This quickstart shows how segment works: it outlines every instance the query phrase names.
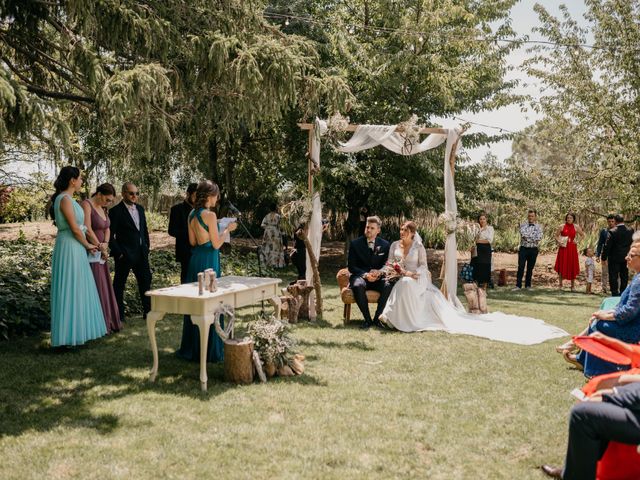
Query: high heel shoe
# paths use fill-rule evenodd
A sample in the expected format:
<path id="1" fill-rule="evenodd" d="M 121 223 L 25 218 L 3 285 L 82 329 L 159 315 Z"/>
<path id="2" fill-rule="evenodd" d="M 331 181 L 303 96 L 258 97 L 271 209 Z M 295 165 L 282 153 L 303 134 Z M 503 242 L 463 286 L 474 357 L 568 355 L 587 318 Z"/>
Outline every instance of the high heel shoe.
<path id="1" fill-rule="evenodd" d="M 579 362 L 577 360 L 577 355 L 566 351 L 563 354 L 563 358 L 569 363 L 578 369 L 578 370 L 583 371 L 584 369 L 583 365 Z"/>

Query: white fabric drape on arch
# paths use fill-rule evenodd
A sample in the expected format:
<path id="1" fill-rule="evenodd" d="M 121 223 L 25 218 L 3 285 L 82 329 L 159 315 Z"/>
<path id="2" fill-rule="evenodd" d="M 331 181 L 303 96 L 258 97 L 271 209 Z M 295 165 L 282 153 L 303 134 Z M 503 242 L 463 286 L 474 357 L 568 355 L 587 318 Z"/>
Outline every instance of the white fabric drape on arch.
<path id="1" fill-rule="evenodd" d="M 357 152 L 376 147 L 380 145 L 395 153 L 407 156 L 422 153 L 435 148 L 446 142 L 444 158 L 445 217 L 453 219 L 457 218 L 457 203 L 455 197 L 455 186 L 450 161 L 453 148 L 459 146 L 460 129 L 448 129 L 447 134 L 434 133 L 427 136 L 422 142 L 415 144 L 407 144 L 405 137 L 396 130 L 397 126 L 377 125 L 359 125 L 351 138 L 345 143 L 341 143 L 337 150 L 346 153 Z M 457 247 L 455 231 L 447 234 L 444 256 L 444 265 L 443 292 L 448 301 L 458 309 L 464 309 L 456 294 L 457 288 Z"/>
<path id="2" fill-rule="evenodd" d="M 312 214 L 309 222 L 308 237 L 312 247 L 315 256 L 319 261 L 322 236 L 322 207 L 320 193 L 314 192 L 312 198 Z M 311 160 L 318 168 L 320 165 L 320 138 L 327 130 L 327 125 L 325 121 L 316 119 L 315 126 L 315 133 L 311 141 Z M 309 315 L 311 320 L 315 320 L 316 316 L 315 305 L 315 290 L 310 293 L 309 309 L 310 307 Z M 313 274 L 308 254 L 306 260 L 306 280 L 308 285 L 313 285 Z"/>

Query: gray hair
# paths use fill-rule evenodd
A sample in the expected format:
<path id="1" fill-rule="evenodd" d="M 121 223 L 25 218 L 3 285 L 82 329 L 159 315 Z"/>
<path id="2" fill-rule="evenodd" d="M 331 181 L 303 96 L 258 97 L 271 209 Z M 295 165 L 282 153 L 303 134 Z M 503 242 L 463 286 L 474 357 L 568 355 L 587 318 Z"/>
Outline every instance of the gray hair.
<path id="1" fill-rule="evenodd" d="M 376 223 L 380 228 L 381 224 L 381 219 L 377 216 L 370 216 L 366 218 L 366 223 Z"/>

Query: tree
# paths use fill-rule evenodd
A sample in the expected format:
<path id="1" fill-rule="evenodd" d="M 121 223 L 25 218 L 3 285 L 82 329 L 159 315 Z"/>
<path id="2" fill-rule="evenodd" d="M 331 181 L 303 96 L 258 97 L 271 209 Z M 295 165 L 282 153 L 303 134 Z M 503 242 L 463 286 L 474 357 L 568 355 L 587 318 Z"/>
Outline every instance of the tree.
<path id="1" fill-rule="evenodd" d="M 510 102 L 510 82 L 505 81 L 506 56 L 514 45 L 498 45 L 493 38 L 511 38 L 515 35 L 508 23 L 508 12 L 515 1 L 439 1 L 426 3 L 422 1 L 390 2 L 367 0 L 340 2 L 298 0 L 293 2 L 273 1 L 265 16 L 283 25 L 283 31 L 303 35 L 315 41 L 324 66 L 342 72 L 357 100 L 348 113 L 352 123 L 397 124 L 415 114 L 426 124 L 434 115 L 445 116 L 465 110 L 478 110 L 495 107 Z M 357 226 L 360 206 L 382 215 L 410 214 L 416 206 L 442 210 L 442 151 L 406 158 L 381 150 L 377 150 L 346 156 L 324 149 L 321 179 L 325 187 L 323 199 L 329 208 L 339 211 L 348 210 L 348 226 Z M 467 139 L 472 142 L 485 141 L 486 137 Z"/>
<path id="2" fill-rule="evenodd" d="M 541 22 L 540 32 L 545 38 L 562 46 L 542 46 L 535 48 L 539 55 L 527 62 L 528 72 L 542 81 L 546 92 L 534 105 L 544 115 L 544 119 L 524 134 L 514 144 L 514 162 L 539 170 L 544 185 L 543 194 L 576 208 L 589 207 L 603 213 L 620 209 L 627 210 L 640 199 L 638 191 L 640 146 L 637 135 L 640 124 L 640 58 L 637 54 L 640 35 L 640 2 L 616 0 L 587 0 L 587 28 L 580 27 L 565 7 L 561 7 L 561 18 L 555 18 L 538 4 L 535 8 Z M 590 34 L 593 38 L 593 48 L 584 47 Z"/>
<path id="3" fill-rule="evenodd" d="M 186 159 L 189 168 L 208 157 L 210 167 L 206 173 L 216 174 L 217 145 L 223 144 L 227 159 L 233 159 L 238 138 L 245 138 L 279 121 L 294 106 L 303 111 L 316 111 L 325 103 L 343 107 L 351 95 L 341 77 L 317 68 L 317 55 L 311 42 L 301 37 L 285 34 L 263 19 L 261 3 L 237 0 L 215 3 L 203 0 L 168 2 L 161 0 L 122 0 L 50 2 L 35 0 L 4 0 L 0 5 L 0 14 L 5 20 L 0 29 L 0 59 L 4 67 L 0 72 L 0 137 L 27 141 L 35 136 L 46 140 L 76 162 L 92 160 L 88 168 L 154 170 L 163 178 Z M 115 146 L 106 150 L 113 155 L 108 166 L 92 150 Z M 226 173 L 231 176 L 233 164 L 230 160 Z"/>

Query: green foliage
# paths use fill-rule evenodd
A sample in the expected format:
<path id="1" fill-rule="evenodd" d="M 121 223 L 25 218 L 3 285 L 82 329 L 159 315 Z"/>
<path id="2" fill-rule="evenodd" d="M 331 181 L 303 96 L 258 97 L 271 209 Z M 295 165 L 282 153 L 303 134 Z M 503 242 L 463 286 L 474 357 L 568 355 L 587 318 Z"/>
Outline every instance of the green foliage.
<path id="1" fill-rule="evenodd" d="M 50 283 L 51 279 L 50 260 L 53 246 L 36 242 L 16 241 L 0 241 L 0 311 L 0 339 L 6 339 L 12 336 L 18 336 L 48 329 L 50 324 Z"/>
<path id="2" fill-rule="evenodd" d="M 548 40 L 563 44 L 593 43 L 594 48 L 537 48 L 538 55 L 526 64 L 530 74 L 538 78 L 547 93 L 536 100 L 533 105 L 545 118 L 515 138 L 513 161 L 530 187 L 532 196 L 552 209 L 554 201 L 561 210 L 587 208 L 602 214 L 612 211 L 623 211 L 633 216 L 640 197 L 638 189 L 640 148 L 637 138 L 640 122 L 638 111 L 640 95 L 640 57 L 636 54 L 640 35 L 640 9 L 637 1 L 604 0 L 587 0 L 586 28 L 578 24 L 566 7 L 561 7 L 560 19 L 553 17 L 539 4 L 535 8 L 541 23 L 539 33 Z"/>
<path id="3" fill-rule="evenodd" d="M 149 231 L 156 231 L 167 232 L 168 228 L 168 224 L 169 220 L 167 215 L 159 212 L 155 212 L 147 210 L 145 214 Z"/>
<path id="4" fill-rule="evenodd" d="M 5 187 L 0 194 L 0 223 L 9 223 L 38 220 L 45 217 L 45 211 L 52 187 L 51 182 L 46 179 L 44 175 L 36 174 L 31 177 L 29 182 L 22 186 L 16 187 Z"/>
<path id="5" fill-rule="evenodd" d="M 16 241 L 0 241 L 0 314 L 0 339 L 23 335 L 50 328 L 50 294 L 52 245 L 44 244 L 32 241 L 20 240 Z M 152 272 L 152 288 L 161 288 L 179 283 L 180 266 L 175 261 L 173 252 L 168 250 L 151 250 L 149 260 Z M 222 275 L 258 276 L 257 258 L 254 253 L 246 255 L 235 251 L 221 255 Z M 142 314 L 142 309 L 137 285 L 134 275 L 130 274 L 126 287 L 124 299 L 126 316 Z M 277 272 L 263 266 L 263 275 L 277 277 Z M 110 257 L 110 269 L 113 273 L 113 261 Z"/>

